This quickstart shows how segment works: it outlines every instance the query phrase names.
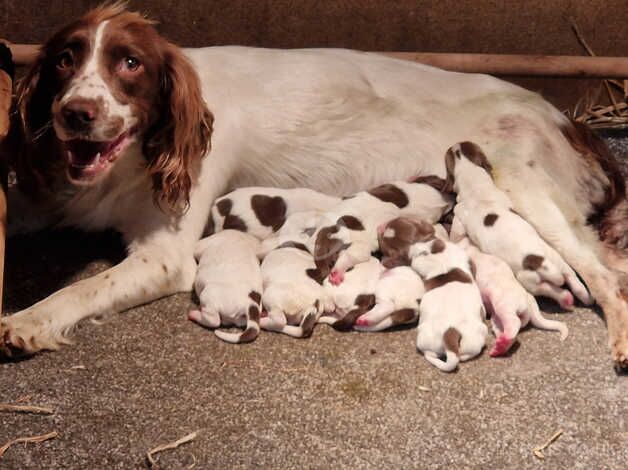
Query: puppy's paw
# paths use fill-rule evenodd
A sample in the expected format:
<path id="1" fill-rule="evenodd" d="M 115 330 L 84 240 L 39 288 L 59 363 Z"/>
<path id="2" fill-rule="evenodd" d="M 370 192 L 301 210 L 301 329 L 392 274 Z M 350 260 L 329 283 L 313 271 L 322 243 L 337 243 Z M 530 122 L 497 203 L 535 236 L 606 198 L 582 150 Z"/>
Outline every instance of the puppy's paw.
<path id="1" fill-rule="evenodd" d="M 611 355 L 617 370 L 625 372 L 628 372 L 628 325 L 624 325 L 625 327 L 622 331 L 618 331 L 610 340 L 611 344 Z"/>
<path id="2" fill-rule="evenodd" d="M 509 338 L 505 335 L 501 335 L 497 338 L 493 347 L 489 353 L 490 357 L 498 357 L 504 355 L 510 348 L 514 342 L 514 338 Z"/>
<path id="3" fill-rule="evenodd" d="M 7 317 L 4 317 L 0 323 L 0 356 L 12 358 L 23 356 L 30 355 L 42 350 L 57 350 L 61 345 L 72 344 L 64 335 L 53 329 L 54 324 L 52 318 L 48 318 L 33 311 L 26 310 Z"/>

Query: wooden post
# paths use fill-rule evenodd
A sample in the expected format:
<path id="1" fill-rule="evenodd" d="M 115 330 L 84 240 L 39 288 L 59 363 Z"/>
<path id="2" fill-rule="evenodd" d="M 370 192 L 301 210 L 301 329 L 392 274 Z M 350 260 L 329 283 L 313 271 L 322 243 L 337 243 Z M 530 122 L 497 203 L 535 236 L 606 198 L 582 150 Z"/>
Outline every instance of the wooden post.
<path id="1" fill-rule="evenodd" d="M 7 207 L 6 192 L 8 184 L 8 166 L 7 157 L 4 150 L 3 142 L 7 135 L 9 130 L 10 120 L 9 114 L 11 106 L 12 94 L 12 85 L 14 73 L 14 65 L 12 59 L 11 51 L 5 44 L 0 44 L 0 317 L 2 314 L 2 308 L 4 273 L 5 247 L 6 237 L 7 215 Z"/>

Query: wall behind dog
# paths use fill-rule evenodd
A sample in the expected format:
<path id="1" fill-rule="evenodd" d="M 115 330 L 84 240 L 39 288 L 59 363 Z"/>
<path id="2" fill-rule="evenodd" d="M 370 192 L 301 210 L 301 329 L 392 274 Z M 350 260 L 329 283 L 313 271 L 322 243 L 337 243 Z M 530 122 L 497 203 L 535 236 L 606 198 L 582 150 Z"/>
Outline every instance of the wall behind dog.
<path id="1" fill-rule="evenodd" d="M 628 35 L 624 34 L 628 16 L 625 0 L 415 0 L 180 0 L 130 0 L 129 8 L 141 11 L 160 22 L 159 29 L 164 35 L 183 46 L 197 46 L 235 44 L 269 47 L 343 47 L 367 50 L 446 52 L 463 52 L 583 55 L 583 51 L 571 29 L 568 18 L 574 18 L 591 46 L 598 55 L 625 55 L 628 50 Z M 46 39 L 56 28 L 101 2 L 88 0 L 0 0 L 0 29 L 2 36 L 14 42 L 40 42 Z M 527 79 L 519 82 L 533 89 L 542 90 L 544 94 L 561 106 L 574 103 L 588 81 L 581 80 L 555 80 Z"/>

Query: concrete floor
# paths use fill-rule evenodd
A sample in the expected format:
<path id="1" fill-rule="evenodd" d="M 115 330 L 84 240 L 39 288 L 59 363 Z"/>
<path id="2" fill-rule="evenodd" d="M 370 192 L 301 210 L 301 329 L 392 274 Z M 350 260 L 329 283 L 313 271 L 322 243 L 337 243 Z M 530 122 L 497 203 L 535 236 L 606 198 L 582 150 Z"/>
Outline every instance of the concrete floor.
<path id="1" fill-rule="evenodd" d="M 377 334 L 340 333 L 319 325 L 311 339 L 299 340 L 264 332 L 254 344 L 235 346 L 220 342 L 213 334 L 186 320 L 186 311 L 194 304 L 190 294 L 180 294 L 107 318 L 101 326 L 86 321 L 76 330 L 76 345 L 21 361 L 0 364 L 0 402 L 10 403 L 30 395 L 30 404 L 54 407 L 52 417 L 3 413 L 0 423 L 0 445 L 13 438 L 57 431 L 60 436 L 44 443 L 12 446 L 0 461 L 0 468 L 128 469 L 145 467 L 145 451 L 199 430 L 197 440 L 157 456 L 162 468 L 247 468 L 255 466 L 270 468 L 442 468 L 570 468 L 621 469 L 628 463 L 628 376 L 619 376 L 612 370 L 603 320 L 591 309 L 579 309 L 572 313 L 547 315 L 567 322 L 571 336 L 562 344 L 555 333 L 530 330 L 522 332 L 518 349 L 508 358 L 490 359 L 486 353 L 451 375 L 440 373 L 415 352 L 413 329 Z M 8 244 L 5 308 L 12 313 L 68 283 L 105 268 L 120 258 L 122 250 L 115 236 L 55 232 L 14 239 Z M 531 451 L 560 429 L 565 432 L 545 452 L 545 462 L 538 460 Z"/>

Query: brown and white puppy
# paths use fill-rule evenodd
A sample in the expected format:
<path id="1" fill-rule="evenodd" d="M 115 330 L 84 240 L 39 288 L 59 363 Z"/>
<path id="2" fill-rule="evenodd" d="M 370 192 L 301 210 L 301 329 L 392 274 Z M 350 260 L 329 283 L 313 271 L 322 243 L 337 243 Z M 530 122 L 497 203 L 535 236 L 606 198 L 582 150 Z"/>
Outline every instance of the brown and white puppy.
<path id="1" fill-rule="evenodd" d="M 591 304 L 593 299 L 574 271 L 553 248 L 548 245 L 531 225 L 514 211 L 513 206 L 508 196 L 496 187 L 491 176 L 491 166 L 480 147 L 472 142 L 463 142 L 452 147 L 445 153 L 448 186 L 456 192 L 457 196 L 451 235 L 453 240 L 459 239 L 466 234 L 470 239 L 482 252 L 494 255 L 506 261 L 524 287 L 532 294 L 549 297 L 557 301 L 563 308 L 572 309 L 574 302 L 572 293 L 562 287 L 565 283 L 584 304 Z"/>
<path id="2" fill-rule="evenodd" d="M 320 317 L 318 322 L 328 324 L 339 330 L 346 330 L 351 328 L 359 316 L 367 312 L 375 303 L 375 293 L 378 282 L 385 269 L 377 258 L 372 257 L 367 261 L 356 265 L 347 271 L 343 282 L 338 285 L 332 284 L 328 278 L 324 280 L 323 285 L 325 289 L 332 298 L 335 310 Z"/>
<path id="3" fill-rule="evenodd" d="M 259 321 L 261 306 L 262 276 L 257 256 L 259 242 L 253 236 L 234 230 L 227 230 L 203 239 L 197 243 L 194 255 L 199 264 L 194 286 L 200 301 L 200 310 L 189 311 L 188 319 L 210 328 L 217 328 L 222 325 L 245 327 L 243 332 L 236 334 L 215 330 L 216 336 L 225 341 L 233 343 L 251 342 L 259 335 Z"/>
<path id="4" fill-rule="evenodd" d="M 336 197 L 326 195 L 310 189 L 301 188 L 285 189 L 262 187 L 248 187 L 235 190 L 217 199 L 212 207 L 211 213 L 210 230 L 218 231 L 226 229 L 233 229 L 243 231 L 261 240 L 266 239 L 281 228 L 289 216 L 297 212 L 310 211 L 327 211 L 339 204 L 341 200 Z"/>
<path id="5" fill-rule="evenodd" d="M 264 291 L 262 302 L 268 316 L 261 319 L 261 327 L 266 330 L 280 332 L 295 337 L 306 337 L 310 336 L 319 317 L 324 312 L 333 310 L 333 303 L 331 298 L 320 284 L 312 278 L 312 271 L 317 270 L 312 256 L 303 244 L 287 242 L 287 243 L 268 253 L 262 262 L 261 269 Z"/>
<path id="6" fill-rule="evenodd" d="M 470 260 L 464 250 L 455 244 L 438 239 L 416 243 L 410 247 L 409 253 L 413 269 L 419 273 L 424 280 L 425 292 L 421 300 L 419 324 L 417 328 L 417 348 L 423 353 L 426 360 L 441 370 L 449 372 L 454 370 L 460 361 L 466 361 L 480 354 L 486 343 L 488 329 L 485 323 L 485 313 L 480 292 L 472 276 Z M 441 355 L 446 355 L 446 360 L 439 359 Z"/>
<path id="7" fill-rule="evenodd" d="M 354 328 L 359 331 L 380 331 L 392 327 L 416 322 L 419 315 L 419 305 L 424 292 L 424 285 L 419 275 L 411 268 L 407 266 L 398 266 L 383 272 L 379 278 L 374 292 L 375 298 L 375 304 L 369 311 L 357 318 Z"/>
<path id="8" fill-rule="evenodd" d="M 509 266 L 502 259 L 483 253 L 470 243 L 468 238 L 464 238 L 457 244 L 464 249 L 470 257 L 475 269 L 474 277 L 481 293 L 483 302 L 491 317 L 492 326 L 496 336 L 496 341 L 489 354 L 494 357 L 505 354 L 510 348 L 514 342 L 520 329 L 530 322 L 534 326 L 541 329 L 559 331 L 561 342 L 568 336 L 568 328 L 564 323 L 547 319 L 542 316 L 535 298 L 522 287 L 513 274 Z"/>

